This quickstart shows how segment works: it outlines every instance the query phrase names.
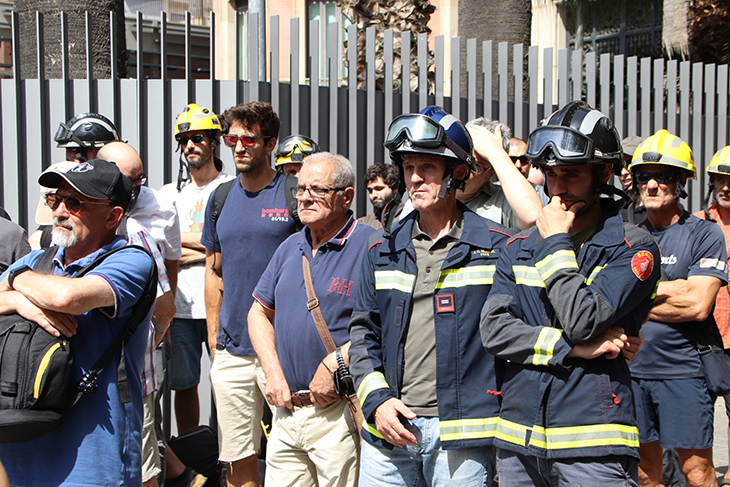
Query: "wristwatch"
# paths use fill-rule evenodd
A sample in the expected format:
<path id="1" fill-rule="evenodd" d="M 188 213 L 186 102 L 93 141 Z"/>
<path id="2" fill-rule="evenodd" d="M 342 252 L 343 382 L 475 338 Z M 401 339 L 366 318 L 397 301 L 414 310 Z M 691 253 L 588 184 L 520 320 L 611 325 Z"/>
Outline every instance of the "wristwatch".
<path id="1" fill-rule="evenodd" d="M 7 280 L 8 287 L 12 290 L 14 290 L 13 283 L 16 277 L 26 271 L 33 270 L 28 265 L 24 265 L 20 267 L 9 272 Z"/>

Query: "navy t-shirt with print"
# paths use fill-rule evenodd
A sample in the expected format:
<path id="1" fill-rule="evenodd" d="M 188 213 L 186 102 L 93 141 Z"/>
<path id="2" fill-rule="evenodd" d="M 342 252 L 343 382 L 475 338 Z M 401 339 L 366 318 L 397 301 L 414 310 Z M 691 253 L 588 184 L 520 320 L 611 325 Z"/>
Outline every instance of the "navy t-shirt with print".
<path id="1" fill-rule="evenodd" d="M 292 392 L 309 389 L 309 385 L 321 361 L 327 354 L 311 314 L 307 309 L 307 298 L 303 275 L 302 256 L 306 255 L 309 259 L 314 289 L 324 318 L 337 347 L 349 341 L 347 329 L 356 298 L 362 259 L 373 228 L 355 221 L 351 216 L 342 229 L 325 244 L 321 246 L 313 258 L 310 234 L 307 228 L 292 236 L 280 246 L 261 278 L 254 291 L 254 298 L 267 308 L 275 310 L 274 326 L 276 337 L 276 347 L 283 373 Z"/>
<path id="2" fill-rule="evenodd" d="M 285 239 L 295 231 L 295 220 L 289 213 L 284 192 L 286 175 L 278 172 L 271 183 L 258 192 L 248 192 L 240 185 L 240 174 L 234 182 L 215 226 L 211 222 L 212 202 L 215 192 L 211 194 L 207 205 L 201 242 L 206 248 L 221 252 L 224 289 L 223 298 L 219 319 L 219 331 L 216 342 L 224 345 L 227 351 L 238 356 L 254 356 L 247 328 L 247 315 L 253 302 L 252 291 L 277 248 Z M 217 228 L 218 242 L 214 241 Z"/>
<path id="3" fill-rule="evenodd" d="M 669 281 L 696 276 L 707 276 L 716 277 L 726 284 L 728 276 L 727 265 L 727 256 L 723 233 L 716 224 L 698 218 L 685 212 L 677 223 L 660 229 L 652 229 L 648 220 L 639 225 L 648 231 L 658 242 L 662 257 L 662 268 Z M 705 322 L 665 323 L 649 321 L 642 327 L 641 332 L 644 342 L 638 355 L 629 366 L 633 377 L 644 379 L 679 379 L 704 377 L 699 355 L 694 346 L 694 333 L 705 326 Z"/>

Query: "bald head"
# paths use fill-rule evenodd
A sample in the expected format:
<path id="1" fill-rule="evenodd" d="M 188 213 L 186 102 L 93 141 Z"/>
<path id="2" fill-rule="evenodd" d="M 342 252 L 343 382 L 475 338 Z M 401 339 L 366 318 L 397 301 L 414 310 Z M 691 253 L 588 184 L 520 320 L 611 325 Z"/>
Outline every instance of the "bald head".
<path id="1" fill-rule="evenodd" d="M 136 150 L 126 142 L 115 141 L 106 144 L 98 151 L 97 158 L 116 163 L 121 173 L 127 176 L 130 180 L 134 181 L 138 179 L 142 176 L 144 171 L 142 162 Z"/>

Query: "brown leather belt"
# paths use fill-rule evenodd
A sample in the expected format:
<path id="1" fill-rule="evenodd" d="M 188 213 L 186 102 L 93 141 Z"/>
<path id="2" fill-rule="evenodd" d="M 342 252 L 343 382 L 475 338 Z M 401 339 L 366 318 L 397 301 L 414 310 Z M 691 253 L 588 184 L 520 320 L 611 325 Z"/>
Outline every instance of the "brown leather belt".
<path id="1" fill-rule="evenodd" d="M 313 403 L 310 392 L 308 391 L 300 391 L 291 394 L 291 399 L 294 406 L 301 407 L 312 405 Z"/>

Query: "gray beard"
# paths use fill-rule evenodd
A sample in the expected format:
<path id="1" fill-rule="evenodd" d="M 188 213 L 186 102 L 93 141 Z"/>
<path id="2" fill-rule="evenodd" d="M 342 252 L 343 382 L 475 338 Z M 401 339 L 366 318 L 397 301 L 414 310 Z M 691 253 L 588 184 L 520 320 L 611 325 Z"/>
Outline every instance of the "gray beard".
<path id="1" fill-rule="evenodd" d="M 57 219 L 54 219 L 54 226 L 52 232 L 52 243 L 61 247 L 72 247 L 78 244 L 78 238 L 75 229 L 75 225 L 69 220 L 62 222 Z M 70 232 L 66 231 L 70 229 Z"/>

